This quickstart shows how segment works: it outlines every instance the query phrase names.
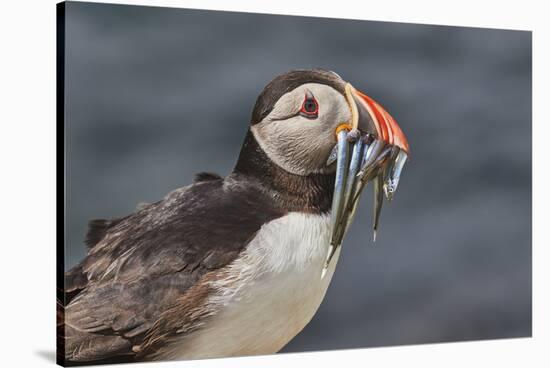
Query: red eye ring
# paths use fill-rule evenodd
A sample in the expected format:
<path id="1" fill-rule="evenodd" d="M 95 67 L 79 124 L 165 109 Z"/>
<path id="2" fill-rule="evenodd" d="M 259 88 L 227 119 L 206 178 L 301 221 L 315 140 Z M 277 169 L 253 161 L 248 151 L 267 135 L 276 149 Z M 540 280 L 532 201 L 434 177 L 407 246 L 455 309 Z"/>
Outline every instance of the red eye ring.
<path id="1" fill-rule="evenodd" d="M 301 115 L 307 118 L 313 119 L 318 117 L 319 107 L 319 105 L 317 101 L 311 93 L 306 93 L 302 106 L 300 110 L 300 115 Z"/>

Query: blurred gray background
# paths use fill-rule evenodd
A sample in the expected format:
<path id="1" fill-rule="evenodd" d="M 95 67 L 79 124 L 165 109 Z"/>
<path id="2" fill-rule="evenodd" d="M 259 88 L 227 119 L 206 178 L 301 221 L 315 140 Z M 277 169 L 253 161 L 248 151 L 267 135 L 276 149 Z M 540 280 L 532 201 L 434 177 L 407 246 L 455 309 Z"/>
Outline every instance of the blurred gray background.
<path id="1" fill-rule="evenodd" d="M 138 202 L 156 201 L 175 188 L 189 184 L 197 171 L 214 171 L 226 176 L 234 166 L 257 95 L 271 78 L 290 69 L 320 67 L 333 70 L 384 105 L 398 121 L 410 140 L 412 155 L 394 202 L 384 207 L 377 244 L 371 242 L 371 192 L 367 193 L 344 247 L 337 270 L 324 302 L 310 324 L 285 348 L 285 352 L 531 336 L 531 32 L 527 32 L 190 10 L 78 3 L 68 3 L 66 19 L 66 270 L 76 264 L 85 254 L 83 239 L 89 219 L 118 217 L 132 212 Z"/>

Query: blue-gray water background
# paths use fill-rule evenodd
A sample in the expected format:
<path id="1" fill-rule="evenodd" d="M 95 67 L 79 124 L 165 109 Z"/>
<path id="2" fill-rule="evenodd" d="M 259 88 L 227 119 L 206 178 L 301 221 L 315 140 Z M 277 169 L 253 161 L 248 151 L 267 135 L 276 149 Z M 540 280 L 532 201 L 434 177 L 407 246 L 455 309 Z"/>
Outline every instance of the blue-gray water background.
<path id="1" fill-rule="evenodd" d="M 394 201 L 384 208 L 377 244 L 371 242 L 371 192 L 367 194 L 345 243 L 337 271 L 324 301 L 311 323 L 283 351 L 301 351 L 526 336 L 531 334 L 531 35 L 527 32 L 236 13 L 78 3 L 67 4 L 66 21 L 66 269 L 72 266 L 86 254 L 83 239 L 89 219 L 118 217 L 133 211 L 138 202 L 156 201 L 175 188 L 189 184 L 195 172 L 212 171 L 227 175 L 235 163 L 256 97 L 269 79 L 289 69 L 319 67 L 333 70 L 387 107 L 408 136 L 413 153 Z"/>

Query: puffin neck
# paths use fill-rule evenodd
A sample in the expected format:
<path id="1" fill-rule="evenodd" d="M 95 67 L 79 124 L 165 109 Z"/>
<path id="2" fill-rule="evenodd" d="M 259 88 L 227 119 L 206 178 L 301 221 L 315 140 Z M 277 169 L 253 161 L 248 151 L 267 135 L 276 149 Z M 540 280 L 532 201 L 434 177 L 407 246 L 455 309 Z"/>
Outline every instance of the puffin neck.
<path id="1" fill-rule="evenodd" d="M 312 213 L 328 213 L 331 207 L 334 185 L 334 174 L 312 174 L 305 176 L 290 173 L 280 167 L 270 160 L 261 148 L 250 130 L 246 135 L 237 163 L 233 171 L 233 176 L 244 176 L 257 181 L 264 191 L 277 201 L 279 206 L 288 212 L 292 211 Z"/>

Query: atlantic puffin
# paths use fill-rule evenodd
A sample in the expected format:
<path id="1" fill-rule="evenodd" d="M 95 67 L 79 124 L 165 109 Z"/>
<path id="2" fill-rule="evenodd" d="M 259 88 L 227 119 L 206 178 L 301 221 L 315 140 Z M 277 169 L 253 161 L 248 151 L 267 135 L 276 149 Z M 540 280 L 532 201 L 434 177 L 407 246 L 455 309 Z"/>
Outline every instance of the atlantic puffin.
<path id="1" fill-rule="evenodd" d="M 376 233 L 383 199 L 392 199 L 410 152 L 407 140 L 397 123 L 382 106 L 331 71 L 313 69 L 290 71 L 274 78 L 263 90 L 257 99 L 238 159 L 232 172 L 225 177 L 210 173 L 199 173 L 192 184 L 172 191 L 158 202 L 143 205 L 127 216 L 108 220 L 91 220 L 85 240 L 88 255 L 65 274 L 65 283 L 58 296 L 58 359 L 62 364 L 71 365 L 160 360 L 209 358 L 276 353 L 308 324 L 322 301 L 330 282 L 340 253 L 342 240 L 352 221 L 362 189 L 371 181 L 374 187 L 374 229 Z"/>

